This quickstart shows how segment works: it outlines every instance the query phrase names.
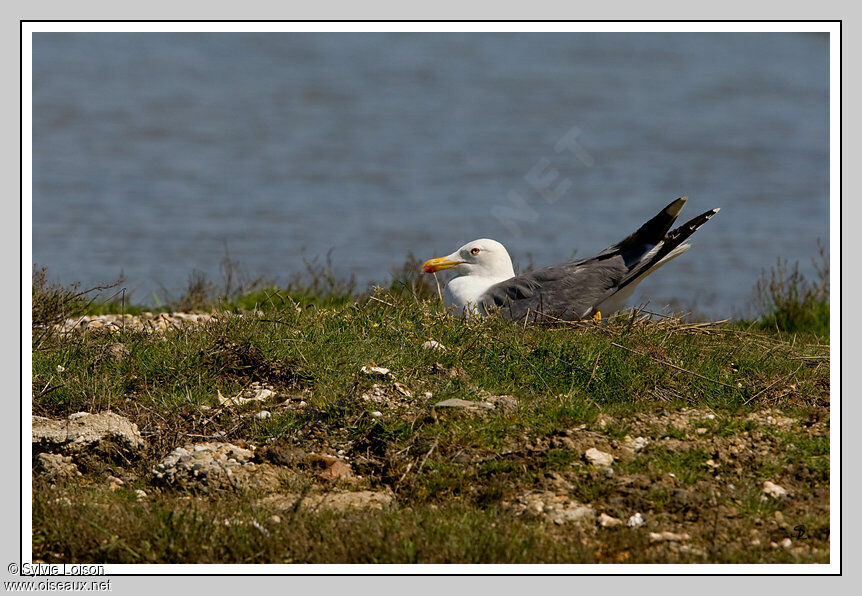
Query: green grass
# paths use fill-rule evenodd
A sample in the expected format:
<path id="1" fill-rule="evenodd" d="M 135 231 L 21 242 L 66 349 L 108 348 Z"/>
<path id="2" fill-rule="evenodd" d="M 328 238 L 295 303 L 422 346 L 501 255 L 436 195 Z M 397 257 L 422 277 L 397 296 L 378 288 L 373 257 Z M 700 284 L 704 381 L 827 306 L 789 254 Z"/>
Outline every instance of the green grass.
<path id="1" fill-rule="evenodd" d="M 754 518 L 783 510 L 816 529 L 815 549 L 790 559 L 823 561 L 828 548 L 828 424 L 812 424 L 829 413 L 829 339 L 820 327 L 787 329 L 741 323 L 707 325 L 626 315 L 595 324 L 522 325 L 495 318 L 465 322 L 445 315 L 428 286 L 404 273 L 389 288 L 362 295 L 324 275 L 309 283 L 284 288 L 262 285 L 218 293 L 198 278 L 182 300 L 207 312 L 229 312 L 210 322 L 155 334 L 126 330 L 52 334 L 50 325 L 71 313 L 141 312 L 127 303 L 88 304 L 79 294 L 36 280 L 33 291 L 41 310 L 35 315 L 32 392 L 34 414 L 54 417 L 110 409 L 136 422 L 147 440 L 147 450 L 123 468 L 87 468 L 85 476 L 52 486 L 38 479 L 34 484 L 34 554 L 49 561 L 184 562 L 774 562 L 787 560 L 787 552 L 751 548 L 746 541 L 750 531 L 761 531 Z M 236 493 L 194 497 L 152 484 L 151 468 L 173 448 L 223 433 L 223 440 L 265 446 L 296 446 L 310 452 L 347 453 L 359 478 L 351 490 L 391 490 L 396 504 L 386 511 L 278 513 L 283 522 L 271 522 L 273 511 L 256 504 L 258 495 Z M 515 516 L 507 504 L 532 491 L 565 491 L 572 498 L 621 518 L 642 511 L 649 521 L 641 530 L 609 531 L 554 524 L 546 519 Z M 626 436 L 648 436 L 652 442 L 639 454 L 618 457 L 611 476 L 586 464 L 582 452 L 594 444 L 617 450 Z M 451 398 L 474 400 L 505 394 L 517 398 L 517 408 L 476 415 L 432 410 L 436 402 Z M 221 408 L 217 395 L 234 396 L 254 382 L 272 385 L 279 397 L 271 403 Z M 681 553 L 667 545 L 649 545 L 648 531 L 689 531 L 702 554 Z M 759 486 L 768 478 L 793 490 L 790 502 L 761 501 Z M 295 469 L 291 486 L 330 490 L 309 468 Z M 779 411 L 797 421 L 792 429 L 769 428 L 760 420 L 766 411 Z M 733 469 L 726 452 L 730 439 L 747 441 L 741 465 Z M 715 510 L 728 515 L 726 535 L 717 544 L 711 520 Z M 102 481 L 109 469 L 127 479 L 122 489 L 108 492 Z M 394 378 L 382 380 L 360 374 L 361 366 L 389 367 Z M 694 412 L 685 428 L 670 425 L 662 415 L 684 411 Z M 740 488 L 735 494 L 705 463 L 710 459 L 722 462 L 717 475 L 732 477 Z M 361 398 L 379 384 L 390 400 L 381 404 Z M 129 355 L 109 358 L 111 344 L 123 343 Z M 303 409 L 279 406 L 287 398 L 308 402 Z M 445 352 L 422 348 L 428 338 L 444 344 Z M 133 496 L 138 487 L 152 495 L 140 503 Z M 412 393 L 409 398 L 394 391 L 395 380 Z M 253 416 L 262 408 L 272 411 L 268 419 Z M 682 445 L 666 449 L 662 436 Z"/>
<path id="2" fill-rule="evenodd" d="M 651 449 L 649 458 L 639 458 L 623 467 L 628 473 L 638 473 L 647 474 L 655 478 L 668 474 L 672 474 L 684 484 L 694 484 L 708 473 L 704 463 L 710 459 L 710 455 L 701 449 L 694 449 L 680 453 L 670 452 L 660 448 Z"/>
<path id="3" fill-rule="evenodd" d="M 775 329 L 789 333 L 804 332 L 813 333 L 823 337 L 828 337 L 830 316 L 829 299 L 829 258 L 824 245 L 818 242 L 820 249 L 819 258 L 812 260 L 817 277 L 815 281 L 808 280 L 799 270 L 799 262 L 790 266 L 788 262 L 779 258 L 776 266 L 758 280 L 756 290 L 761 316 L 757 323 L 760 328 Z"/>

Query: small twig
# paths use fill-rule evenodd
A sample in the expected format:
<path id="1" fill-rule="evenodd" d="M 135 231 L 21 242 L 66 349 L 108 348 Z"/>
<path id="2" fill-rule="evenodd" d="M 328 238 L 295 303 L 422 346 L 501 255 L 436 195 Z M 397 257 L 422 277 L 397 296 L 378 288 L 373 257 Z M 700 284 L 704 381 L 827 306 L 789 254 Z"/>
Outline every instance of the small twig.
<path id="1" fill-rule="evenodd" d="M 381 303 L 394 308 L 396 306 L 395 305 L 391 303 L 378 298 L 374 296 L 369 296 L 370 299 Z"/>
<path id="2" fill-rule="evenodd" d="M 437 448 L 439 441 L 439 437 L 434 439 L 435 440 L 428 452 L 425 455 L 416 472 L 418 474 L 421 472 L 427 460 L 433 451 Z"/>
<path id="3" fill-rule="evenodd" d="M 610 343 L 612 345 L 636 354 L 642 356 L 646 356 L 659 363 L 702 379 L 733 389 L 738 389 L 736 387 L 708 377 L 701 375 L 700 374 L 683 368 L 645 353 L 641 352 L 613 342 Z"/>
<path id="4" fill-rule="evenodd" d="M 677 318 L 676 315 L 670 315 L 654 312 L 646 309 L 646 308 L 641 307 L 637 309 L 639 313 L 643 312 L 666 319 L 673 319 Z"/>
<path id="5" fill-rule="evenodd" d="M 590 377 L 586 386 L 586 389 L 589 389 L 589 387 L 593 379 L 599 363 L 599 361 L 601 354 L 599 354 L 596 358 Z"/>
<path id="6" fill-rule="evenodd" d="M 41 398 L 53 391 L 59 388 L 64 386 L 64 383 L 60 383 L 60 384 L 48 387 L 46 384 L 46 386 L 39 394 L 36 398 L 36 399 L 40 399 Z"/>
<path id="7" fill-rule="evenodd" d="M 723 319 L 725 320 L 703 322 L 701 323 L 692 324 L 679 327 L 678 330 L 683 331 L 687 330 L 719 325 L 725 323 L 729 321 L 729 319 Z"/>
<path id="8" fill-rule="evenodd" d="M 433 274 L 439 299 L 441 304 L 444 304 L 444 301 L 438 277 L 436 272 L 433 273 Z"/>
<path id="9" fill-rule="evenodd" d="M 400 478 L 396 484 L 396 490 L 398 486 L 399 487 L 407 475 L 410 471 L 412 467 L 414 462 L 409 462 L 404 473 Z"/>
<path id="10" fill-rule="evenodd" d="M 40 396 L 44 394 L 48 388 L 55 375 L 52 374 L 52 375 L 47 382 L 43 388 L 39 395 Z"/>
<path id="11" fill-rule="evenodd" d="M 800 365 L 795 371 L 786 377 L 780 378 L 775 381 L 768 386 L 761 390 L 755 394 L 750 398 L 743 403 L 743 405 L 747 405 L 764 393 L 777 384 L 782 381 L 786 382 L 800 371 L 803 365 Z"/>

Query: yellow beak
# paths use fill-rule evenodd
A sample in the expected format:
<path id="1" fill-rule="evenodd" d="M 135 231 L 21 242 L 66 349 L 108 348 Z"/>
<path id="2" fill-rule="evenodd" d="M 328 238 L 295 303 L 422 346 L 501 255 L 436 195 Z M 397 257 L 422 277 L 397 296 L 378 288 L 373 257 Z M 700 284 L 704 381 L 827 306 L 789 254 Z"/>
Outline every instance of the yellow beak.
<path id="1" fill-rule="evenodd" d="M 425 273 L 434 273 L 439 271 L 453 268 L 464 262 L 462 261 L 447 260 L 450 258 L 448 257 L 440 257 L 442 258 L 431 259 L 425 262 L 422 268 Z"/>

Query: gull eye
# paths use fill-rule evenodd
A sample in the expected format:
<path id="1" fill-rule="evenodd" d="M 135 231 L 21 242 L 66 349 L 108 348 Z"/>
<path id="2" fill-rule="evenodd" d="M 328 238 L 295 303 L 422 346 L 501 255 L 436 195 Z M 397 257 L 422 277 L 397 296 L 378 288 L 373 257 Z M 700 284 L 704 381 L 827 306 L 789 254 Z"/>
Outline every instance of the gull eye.
<path id="1" fill-rule="evenodd" d="M 480 251 L 480 248 L 476 247 L 476 248 L 471 249 L 470 253 L 473 255 L 477 255 Z"/>

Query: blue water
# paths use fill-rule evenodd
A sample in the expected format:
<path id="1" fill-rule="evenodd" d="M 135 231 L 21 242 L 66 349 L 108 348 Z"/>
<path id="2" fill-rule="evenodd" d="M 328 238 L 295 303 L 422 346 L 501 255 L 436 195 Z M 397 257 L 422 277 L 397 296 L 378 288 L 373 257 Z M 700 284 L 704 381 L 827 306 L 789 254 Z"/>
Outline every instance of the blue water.
<path id="1" fill-rule="evenodd" d="M 723 211 L 693 236 L 693 249 L 642 284 L 632 302 L 659 307 L 672 301 L 714 317 L 746 314 L 757 277 L 780 257 L 799 261 L 807 274 L 819 240 L 829 240 L 828 36 L 805 34 L 35 34 L 33 41 L 33 260 L 63 282 L 99 283 L 125 275 L 134 301 L 149 302 L 181 293 L 194 269 L 217 280 L 225 246 L 249 274 L 284 283 L 303 268 L 300 254 L 323 259 L 330 250 L 334 272 L 364 284 L 385 282 L 409 252 L 422 259 L 444 255 L 476 237 L 490 237 L 505 243 L 516 263 L 544 265 L 594 253 L 621 239 L 677 196 L 690 196 L 683 218 L 720 206 Z"/>

